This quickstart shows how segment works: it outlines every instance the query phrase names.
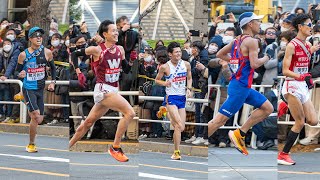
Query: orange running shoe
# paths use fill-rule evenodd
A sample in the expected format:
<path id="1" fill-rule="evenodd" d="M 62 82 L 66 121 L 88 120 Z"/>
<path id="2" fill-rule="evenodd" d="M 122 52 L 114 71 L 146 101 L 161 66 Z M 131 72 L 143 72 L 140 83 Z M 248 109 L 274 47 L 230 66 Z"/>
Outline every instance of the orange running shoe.
<path id="1" fill-rule="evenodd" d="M 230 130 L 228 134 L 230 139 L 235 146 L 238 151 L 245 155 L 248 155 L 248 152 L 245 145 L 245 139 L 244 135 L 243 138 L 240 133 L 240 129 L 235 129 L 237 130 L 233 131 Z"/>
<path id="2" fill-rule="evenodd" d="M 121 148 L 115 148 L 112 146 L 111 146 L 108 151 L 111 156 L 117 160 L 121 162 L 125 162 L 129 161 L 128 157 L 124 154 Z"/>

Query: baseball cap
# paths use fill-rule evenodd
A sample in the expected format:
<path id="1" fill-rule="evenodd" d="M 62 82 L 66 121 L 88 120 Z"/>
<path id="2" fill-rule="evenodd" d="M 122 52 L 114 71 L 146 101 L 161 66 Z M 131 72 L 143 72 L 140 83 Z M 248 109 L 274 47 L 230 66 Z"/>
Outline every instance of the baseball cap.
<path id="1" fill-rule="evenodd" d="M 33 27 L 29 30 L 28 37 L 31 37 L 33 33 L 37 32 L 38 31 L 42 33 L 43 35 L 45 33 L 44 30 L 36 26 L 34 27 Z"/>
<path id="2" fill-rule="evenodd" d="M 282 21 L 288 23 L 292 23 L 292 21 L 296 16 L 296 14 L 291 14 L 289 15 Z"/>
<path id="3" fill-rule="evenodd" d="M 258 20 L 263 18 L 264 16 L 265 15 L 260 15 L 258 16 L 252 12 L 246 12 L 242 13 L 239 17 L 239 21 L 241 29 L 245 24 L 246 24 L 253 20 Z"/>

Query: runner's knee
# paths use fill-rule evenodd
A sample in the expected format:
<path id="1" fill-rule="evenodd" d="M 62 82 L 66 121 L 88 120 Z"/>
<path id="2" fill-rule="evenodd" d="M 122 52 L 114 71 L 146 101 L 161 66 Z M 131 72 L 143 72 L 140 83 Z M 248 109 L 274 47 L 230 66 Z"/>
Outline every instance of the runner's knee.
<path id="1" fill-rule="evenodd" d="M 135 113 L 133 109 L 131 108 L 126 112 L 125 111 L 124 115 L 127 119 L 131 120 L 135 117 Z"/>

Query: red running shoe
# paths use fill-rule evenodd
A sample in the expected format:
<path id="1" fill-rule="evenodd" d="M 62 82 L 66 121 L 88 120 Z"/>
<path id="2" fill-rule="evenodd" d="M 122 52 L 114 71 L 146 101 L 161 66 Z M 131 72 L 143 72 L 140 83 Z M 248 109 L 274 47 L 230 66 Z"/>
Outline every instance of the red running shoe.
<path id="1" fill-rule="evenodd" d="M 280 152 L 278 155 L 278 156 L 277 160 L 278 164 L 285 165 L 294 165 L 295 163 L 295 161 L 293 161 L 288 153 Z"/>

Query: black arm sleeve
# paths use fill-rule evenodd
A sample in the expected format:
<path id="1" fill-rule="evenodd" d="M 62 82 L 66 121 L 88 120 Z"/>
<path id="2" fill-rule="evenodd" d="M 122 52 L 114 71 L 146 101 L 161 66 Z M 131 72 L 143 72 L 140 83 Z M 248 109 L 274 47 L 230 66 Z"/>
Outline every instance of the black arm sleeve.
<path id="1" fill-rule="evenodd" d="M 71 54 L 71 59 L 73 63 L 74 67 L 74 69 L 75 69 L 79 68 L 78 61 L 78 57 L 81 56 L 86 56 L 85 52 L 85 48 L 81 48 L 83 49 L 79 49 L 75 51 Z"/>
<path id="2" fill-rule="evenodd" d="M 128 60 L 124 59 L 121 61 L 121 65 L 124 73 L 128 74 L 130 72 L 131 68 L 131 67 L 127 61 Z"/>
<path id="3" fill-rule="evenodd" d="M 23 69 L 24 65 L 23 64 L 19 64 L 18 62 L 16 69 L 16 72 L 17 70 L 19 74 Z"/>
<path id="4" fill-rule="evenodd" d="M 52 60 L 48 62 L 50 67 L 52 80 L 55 80 L 56 78 L 56 68 L 53 60 Z"/>

